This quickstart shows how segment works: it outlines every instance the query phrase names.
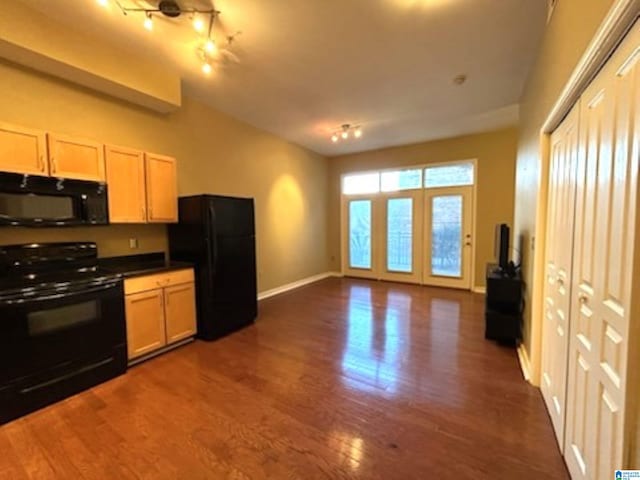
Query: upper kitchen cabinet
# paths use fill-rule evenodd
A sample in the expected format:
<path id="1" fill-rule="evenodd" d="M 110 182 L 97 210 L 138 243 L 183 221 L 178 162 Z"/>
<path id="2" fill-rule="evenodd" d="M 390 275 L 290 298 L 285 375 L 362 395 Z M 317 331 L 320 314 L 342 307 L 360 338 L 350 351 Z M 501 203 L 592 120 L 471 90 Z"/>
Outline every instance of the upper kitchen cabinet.
<path id="1" fill-rule="evenodd" d="M 146 184 L 147 194 L 147 218 L 149 223 L 170 223 L 178 221 L 177 200 L 177 183 L 176 160 L 171 157 L 148 153 L 145 153 Z"/>
<path id="2" fill-rule="evenodd" d="M 16 173 L 39 175 L 48 175 L 48 168 L 46 150 L 45 132 L 12 125 L 3 123 L 0 123 L 0 171 Z"/>
<path id="3" fill-rule="evenodd" d="M 110 223 L 143 223 L 147 222 L 146 203 L 145 170 L 144 152 L 128 148 L 106 145 L 105 150 L 106 178 L 108 186 L 109 210 Z"/>
<path id="4" fill-rule="evenodd" d="M 48 140 L 50 175 L 56 177 L 104 182 L 105 178 L 104 148 L 103 144 L 91 141 L 63 135 L 48 133 Z"/>

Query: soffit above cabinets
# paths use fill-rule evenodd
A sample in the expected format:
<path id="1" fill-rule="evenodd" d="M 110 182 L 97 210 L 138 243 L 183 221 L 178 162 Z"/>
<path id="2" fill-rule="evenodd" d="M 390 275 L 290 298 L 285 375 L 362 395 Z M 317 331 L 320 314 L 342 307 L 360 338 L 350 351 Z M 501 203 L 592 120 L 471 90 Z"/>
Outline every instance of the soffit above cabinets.
<path id="1" fill-rule="evenodd" d="M 0 17 L 0 56 L 15 63 L 83 86 L 162 113 L 173 111 L 181 106 L 181 80 L 177 71 L 161 65 L 142 56 L 113 45 L 73 26 L 63 28 L 44 14 L 19 2 L 8 2 L 2 6 L 3 13 Z"/>

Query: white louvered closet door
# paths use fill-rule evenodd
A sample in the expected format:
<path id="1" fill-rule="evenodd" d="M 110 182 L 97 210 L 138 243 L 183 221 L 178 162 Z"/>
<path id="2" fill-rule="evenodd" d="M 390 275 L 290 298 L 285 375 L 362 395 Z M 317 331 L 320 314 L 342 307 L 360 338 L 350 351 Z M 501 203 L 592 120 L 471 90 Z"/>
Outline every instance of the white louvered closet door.
<path id="1" fill-rule="evenodd" d="M 541 391 L 551 418 L 558 443 L 562 448 L 564 439 L 567 362 L 569 342 L 569 330 L 574 223 L 576 179 L 579 141 L 579 103 L 573 109 L 551 136 L 551 158 L 549 180 L 546 251 L 546 278 L 544 298 L 543 336 L 542 349 L 542 372 Z"/>
<path id="2" fill-rule="evenodd" d="M 564 455 L 573 479 L 605 480 L 612 477 L 614 470 L 623 466 L 625 461 L 625 412 L 628 351 L 637 194 L 640 121 L 640 88 L 638 66 L 640 55 L 640 30 L 637 24 L 582 96 L 580 116 L 580 151 L 578 165 L 575 240 L 574 253 L 565 442 Z"/>

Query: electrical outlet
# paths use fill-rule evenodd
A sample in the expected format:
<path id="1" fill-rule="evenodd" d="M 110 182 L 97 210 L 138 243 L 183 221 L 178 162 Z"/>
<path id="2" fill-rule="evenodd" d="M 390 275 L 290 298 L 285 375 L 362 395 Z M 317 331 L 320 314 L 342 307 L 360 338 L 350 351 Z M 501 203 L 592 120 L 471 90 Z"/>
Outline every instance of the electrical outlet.
<path id="1" fill-rule="evenodd" d="M 138 247 L 138 239 L 136 238 L 130 238 L 129 241 L 129 245 L 130 249 L 137 249 Z"/>

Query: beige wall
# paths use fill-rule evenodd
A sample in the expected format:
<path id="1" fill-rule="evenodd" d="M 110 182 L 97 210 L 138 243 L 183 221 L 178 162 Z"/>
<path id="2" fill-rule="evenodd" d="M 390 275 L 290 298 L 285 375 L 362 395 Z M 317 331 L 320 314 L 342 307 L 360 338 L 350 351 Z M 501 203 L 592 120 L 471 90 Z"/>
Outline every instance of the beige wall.
<path id="1" fill-rule="evenodd" d="M 530 338 L 531 322 L 530 308 L 532 295 L 531 288 L 533 277 L 536 218 L 536 211 L 540 185 L 541 162 L 540 131 L 554 104 L 591 39 L 614 0 L 563 0 L 558 2 L 554 13 L 544 35 L 538 56 L 524 90 L 521 106 L 517 161 L 515 221 L 516 230 L 523 238 L 523 271 L 525 280 L 528 284 L 525 319 L 523 335 L 526 349 L 530 354 L 531 350 Z"/>
<path id="2" fill-rule="evenodd" d="M 182 109 L 168 115 L 158 114 L 29 70 L 0 62 L 0 89 L 3 93 L 0 115 L 2 121 L 91 138 L 107 143 L 113 143 L 175 156 L 178 161 L 179 191 L 181 195 L 205 192 L 254 197 L 256 201 L 258 284 L 262 291 L 326 271 L 328 267 L 326 247 L 327 159 L 227 116 L 189 98 L 185 98 Z M 0 229 L 0 244 L 21 243 L 26 241 L 97 240 L 101 255 L 131 254 L 166 249 L 166 230 L 164 226 L 119 226 L 61 229 Z M 139 237 L 141 245 L 139 250 L 128 249 L 129 236 Z"/>
<path id="3" fill-rule="evenodd" d="M 478 166 L 476 240 L 476 258 L 474 286 L 485 286 L 485 265 L 494 258 L 493 252 L 494 232 L 495 224 L 503 222 L 513 224 L 514 184 L 517 131 L 514 127 L 493 132 L 470 135 L 453 138 L 336 157 L 330 160 L 329 191 L 329 251 L 331 269 L 337 271 L 341 270 L 340 236 L 340 175 L 344 173 L 468 159 L 477 159 Z"/>

